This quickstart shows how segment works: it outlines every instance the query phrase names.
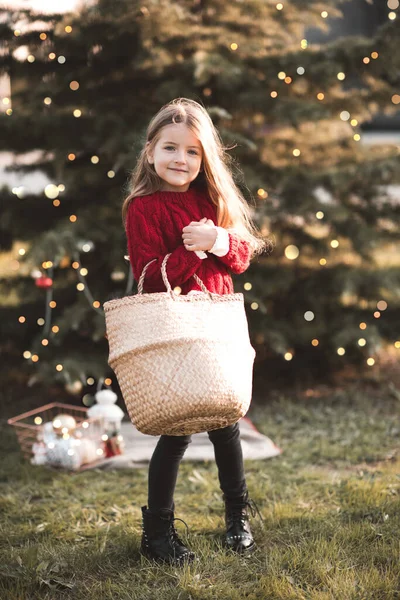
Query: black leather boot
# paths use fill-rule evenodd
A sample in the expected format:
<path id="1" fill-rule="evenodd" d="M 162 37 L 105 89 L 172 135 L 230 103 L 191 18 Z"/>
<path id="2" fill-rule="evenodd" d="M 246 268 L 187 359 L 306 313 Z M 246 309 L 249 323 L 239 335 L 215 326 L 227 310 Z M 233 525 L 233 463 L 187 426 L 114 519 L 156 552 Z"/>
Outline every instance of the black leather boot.
<path id="1" fill-rule="evenodd" d="M 256 510 L 262 519 L 257 507 L 253 501 L 248 499 L 248 491 L 244 495 L 236 498 L 227 498 L 224 494 L 225 508 L 225 519 L 226 525 L 225 546 L 230 549 L 240 554 L 248 554 L 254 551 L 256 547 L 250 528 L 248 508 L 254 518 Z"/>
<path id="2" fill-rule="evenodd" d="M 185 562 L 191 562 L 194 558 L 194 553 L 189 550 L 180 539 L 174 525 L 174 521 L 179 519 L 175 519 L 173 510 L 167 509 L 161 509 L 155 512 L 151 512 L 146 506 L 142 506 L 142 527 L 143 531 L 140 550 L 143 555 L 151 559 L 177 565 L 181 565 Z"/>

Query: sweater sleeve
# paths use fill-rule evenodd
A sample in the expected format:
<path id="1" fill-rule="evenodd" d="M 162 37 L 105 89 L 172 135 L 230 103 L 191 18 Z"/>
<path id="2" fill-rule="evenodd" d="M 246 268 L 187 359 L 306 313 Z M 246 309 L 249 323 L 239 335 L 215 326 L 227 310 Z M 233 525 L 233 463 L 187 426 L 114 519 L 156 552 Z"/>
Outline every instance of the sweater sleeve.
<path id="1" fill-rule="evenodd" d="M 251 257 L 251 251 L 250 244 L 246 241 L 242 239 L 235 233 L 229 232 L 229 252 L 223 256 L 216 256 L 218 260 L 225 264 L 234 274 L 240 274 L 246 271 L 249 266 Z"/>
<path id="2" fill-rule="evenodd" d="M 203 260 L 193 252 L 186 250 L 183 244 L 171 251 L 167 248 L 163 235 L 163 225 L 161 216 L 152 206 L 150 202 L 144 202 L 141 197 L 137 197 L 131 203 L 128 210 L 126 225 L 126 231 L 129 255 L 133 274 L 136 281 L 138 281 L 145 265 L 152 260 L 157 259 L 147 269 L 144 281 L 144 289 L 148 292 L 158 292 L 166 290 L 161 273 L 161 265 L 166 254 L 171 253 L 167 263 L 167 275 L 172 288 L 181 285 L 196 273 Z"/>

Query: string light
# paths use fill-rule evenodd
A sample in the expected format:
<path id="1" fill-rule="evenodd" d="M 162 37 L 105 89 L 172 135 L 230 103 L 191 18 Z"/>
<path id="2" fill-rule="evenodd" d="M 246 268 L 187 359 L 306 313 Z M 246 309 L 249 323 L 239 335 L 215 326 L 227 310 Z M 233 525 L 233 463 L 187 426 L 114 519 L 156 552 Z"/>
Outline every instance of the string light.
<path id="1" fill-rule="evenodd" d="M 330 243 L 331 247 L 333 248 L 337 248 L 339 245 L 339 241 L 337 240 L 332 240 Z"/>
<path id="2" fill-rule="evenodd" d="M 337 350 L 337 354 L 341 356 L 343 356 L 344 355 L 346 351 L 345 352 L 345 348 L 341 347 L 340 346 Z"/>
<path id="3" fill-rule="evenodd" d="M 230 47 L 232 51 L 236 51 L 238 48 L 238 44 L 236 43 L 231 43 Z"/>
<path id="4" fill-rule="evenodd" d="M 52 332 L 54 333 L 58 333 L 59 331 L 59 327 L 57 325 L 53 325 L 55 326 L 52 326 Z"/>
<path id="5" fill-rule="evenodd" d="M 78 118 L 81 117 L 82 113 L 81 110 L 77 109 L 76 108 L 73 112 L 74 117 Z"/>
<path id="6" fill-rule="evenodd" d="M 74 91 L 78 90 L 80 86 L 78 82 L 74 80 L 70 82 L 69 86 L 72 91 Z"/>
<path id="7" fill-rule="evenodd" d="M 38 362 L 39 360 L 39 356 L 37 354 L 33 354 L 31 358 L 32 362 Z"/>
<path id="8" fill-rule="evenodd" d="M 276 6 L 276 9 L 280 11 L 283 10 L 284 6 L 282 3 L 278 3 Z"/>
<path id="9" fill-rule="evenodd" d="M 91 157 L 91 160 L 92 164 L 98 164 L 100 160 L 98 156 L 95 155 Z"/>
<path id="10" fill-rule="evenodd" d="M 306 49 L 308 47 L 308 43 L 307 39 L 302 39 L 300 44 L 302 49 Z"/>
<path id="11" fill-rule="evenodd" d="M 47 346 L 49 342 L 47 339 L 42 339 L 41 342 L 43 346 Z"/>
<path id="12" fill-rule="evenodd" d="M 318 346 L 319 344 L 319 340 L 317 339 L 313 339 L 311 343 L 314 347 Z"/>
<path id="13" fill-rule="evenodd" d="M 345 78 L 346 77 L 344 73 L 343 72 L 339 72 L 337 75 L 337 79 L 341 81 L 343 81 Z"/>
<path id="14" fill-rule="evenodd" d="M 77 220 L 77 216 L 73 214 L 72 216 L 71 214 L 69 218 L 70 222 L 76 222 Z"/>
<path id="15" fill-rule="evenodd" d="M 396 341 L 394 344 L 394 345 L 396 349 L 400 349 L 400 341 Z"/>
<path id="16" fill-rule="evenodd" d="M 45 323 L 45 322 L 43 318 L 39 318 L 37 319 L 37 323 L 39 326 L 43 326 Z"/>
<path id="17" fill-rule="evenodd" d="M 297 69 L 297 74 L 300 75 L 304 75 L 305 71 L 305 68 L 301 66 L 300 65 Z"/>
<path id="18" fill-rule="evenodd" d="M 322 11 L 321 13 L 321 17 L 325 19 L 328 17 L 328 12 L 326 11 Z"/>
<path id="19" fill-rule="evenodd" d="M 319 261 L 319 263 L 321 266 L 325 266 L 327 264 L 327 260 L 325 258 L 321 258 Z"/>
<path id="20" fill-rule="evenodd" d="M 296 157 L 300 156 L 301 152 L 300 150 L 296 148 L 296 149 L 293 150 L 293 155 Z"/>
<path id="21" fill-rule="evenodd" d="M 50 105 L 52 103 L 52 99 L 50 97 L 46 97 L 45 99 L 44 97 L 44 102 L 46 105 Z"/>
<path id="22" fill-rule="evenodd" d="M 26 360 L 27 359 L 31 358 L 31 352 L 29 351 L 24 351 L 23 356 Z"/>
<path id="23" fill-rule="evenodd" d="M 293 245 L 288 245 L 285 249 L 285 256 L 290 260 L 294 260 L 298 258 L 300 252 L 297 246 Z"/>
<path id="24" fill-rule="evenodd" d="M 72 153 L 71 152 L 68 156 L 68 160 L 73 161 L 76 159 L 76 155 Z"/>
<path id="25" fill-rule="evenodd" d="M 26 318 L 24 316 L 20 316 L 18 319 L 18 320 L 20 323 L 24 323 L 26 322 Z"/>
<path id="26" fill-rule="evenodd" d="M 272 91 L 270 95 L 271 95 L 272 98 L 276 98 L 278 95 L 278 94 L 276 91 Z"/>
<path id="27" fill-rule="evenodd" d="M 393 104 L 398 105 L 396 104 L 400 104 L 400 95 L 396 94 L 394 94 L 391 99 Z"/>
<path id="28" fill-rule="evenodd" d="M 284 356 L 285 360 L 288 361 L 292 360 L 293 356 L 294 355 L 290 352 L 286 352 Z"/>
<path id="29" fill-rule="evenodd" d="M 366 362 L 367 362 L 368 366 L 372 366 L 376 363 L 375 362 L 374 358 L 370 357 L 369 357 Z"/>
<path id="30" fill-rule="evenodd" d="M 46 40 L 47 38 L 47 34 L 45 33 L 41 33 L 40 36 L 39 36 L 42 41 Z"/>
<path id="31" fill-rule="evenodd" d="M 379 311 L 383 311 L 387 309 L 387 302 L 383 300 L 377 302 L 377 307 Z"/>
<path id="32" fill-rule="evenodd" d="M 59 64 L 65 64 L 66 60 L 66 58 L 65 57 L 61 55 L 62 56 L 59 56 L 57 60 Z"/>
<path id="33" fill-rule="evenodd" d="M 358 339 L 358 345 L 361 347 L 365 346 L 366 344 L 367 343 L 365 338 L 362 338 Z"/>
<path id="34" fill-rule="evenodd" d="M 250 282 L 246 282 L 245 284 L 244 282 L 244 288 L 247 292 L 248 291 L 252 289 L 252 284 Z"/>
<path id="35" fill-rule="evenodd" d="M 56 54 L 53 52 L 52 51 L 49 55 L 49 59 L 52 60 L 54 60 L 56 58 Z"/>
<path id="36" fill-rule="evenodd" d="M 11 116 L 13 114 L 13 110 L 9 108 L 9 109 L 6 110 L 6 112 L 7 116 Z"/>
<path id="37" fill-rule="evenodd" d="M 380 318 L 381 314 L 379 311 L 375 311 L 373 315 L 375 319 L 376 317 L 377 319 Z"/>
<path id="38" fill-rule="evenodd" d="M 321 92 L 317 94 L 317 99 L 321 101 L 324 100 L 325 96 L 324 93 Z"/>
<path id="39" fill-rule="evenodd" d="M 256 310 L 260 307 L 259 306 L 257 302 L 253 302 L 252 304 L 251 302 L 251 306 L 250 304 L 252 310 Z"/>
<path id="40" fill-rule="evenodd" d="M 363 59 L 363 63 L 365 64 L 369 64 L 370 62 L 370 58 L 368 57 L 364 57 Z"/>
<path id="41" fill-rule="evenodd" d="M 399 8 L 399 0 L 388 0 L 387 4 L 388 8 L 392 10 L 397 10 L 395 9 Z"/>
<path id="42" fill-rule="evenodd" d="M 358 134 L 354 134 L 353 138 L 355 142 L 356 141 L 357 142 L 361 140 L 361 138 L 360 134 L 356 133 Z"/>
<path id="43" fill-rule="evenodd" d="M 359 327 L 361 330 L 365 330 L 367 328 L 367 324 L 365 322 L 361 322 L 359 325 Z"/>
<path id="44" fill-rule="evenodd" d="M 346 121 L 350 119 L 350 113 L 347 111 L 342 111 L 340 114 L 340 119 L 344 121 Z"/>
<path id="45" fill-rule="evenodd" d="M 65 32 L 67 33 L 71 33 L 72 31 L 72 27 L 69 25 L 68 24 L 65 28 Z"/>
<path id="46" fill-rule="evenodd" d="M 352 119 L 350 122 L 350 124 L 354 127 L 358 125 L 358 121 L 356 119 Z"/>
<path id="47" fill-rule="evenodd" d="M 313 320 L 314 320 L 315 316 L 313 312 L 311 311 L 306 311 L 304 314 L 304 319 L 309 322 Z"/>
<path id="48" fill-rule="evenodd" d="M 115 172 L 112 170 L 111 170 L 107 172 L 107 176 L 110 178 L 114 178 L 115 176 Z"/>
<path id="49" fill-rule="evenodd" d="M 280 80 L 284 80 L 286 76 L 286 73 L 283 71 L 282 71 L 278 73 L 278 77 Z"/>
<path id="50" fill-rule="evenodd" d="M 19 36 L 21 35 L 21 30 L 17 29 L 18 30 L 14 30 L 14 36 L 18 37 Z"/>
<path id="51" fill-rule="evenodd" d="M 50 184 L 45 187 L 44 192 L 47 198 L 52 199 L 53 199 L 57 198 L 59 191 L 58 186 L 57 186 L 53 184 Z"/>
<path id="52" fill-rule="evenodd" d="M 388 14 L 388 18 L 391 20 L 395 20 L 396 18 L 396 14 L 395 12 L 391 12 Z"/>
<path id="53" fill-rule="evenodd" d="M 319 219 L 323 219 L 324 217 L 324 213 L 322 211 L 318 211 L 316 214 L 316 218 Z"/>
<path id="54" fill-rule="evenodd" d="M 35 58 L 34 56 L 30 54 L 30 55 L 27 56 L 27 60 L 30 64 L 31 63 L 35 62 Z"/>
<path id="55" fill-rule="evenodd" d="M 378 52 L 375 51 L 371 53 L 371 58 L 375 60 L 379 57 L 379 56 Z"/>

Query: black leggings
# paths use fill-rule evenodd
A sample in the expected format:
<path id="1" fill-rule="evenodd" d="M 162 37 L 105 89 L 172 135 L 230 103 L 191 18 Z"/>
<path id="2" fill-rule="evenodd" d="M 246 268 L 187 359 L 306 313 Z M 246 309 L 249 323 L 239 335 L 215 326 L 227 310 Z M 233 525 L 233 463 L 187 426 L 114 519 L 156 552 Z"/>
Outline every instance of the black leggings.
<path id="1" fill-rule="evenodd" d="M 161 435 L 150 461 L 149 474 L 148 507 L 153 511 L 165 508 L 174 509 L 174 502 L 173 498 L 180 462 L 191 440 L 191 436 L 173 436 Z M 235 498 L 244 494 L 247 490 L 244 472 L 242 450 L 240 440 L 239 423 L 224 428 L 208 432 L 208 436 L 214 446 L 215 458 L 218 469 L 218 473 L 221 490 L 227 498 Z"/>

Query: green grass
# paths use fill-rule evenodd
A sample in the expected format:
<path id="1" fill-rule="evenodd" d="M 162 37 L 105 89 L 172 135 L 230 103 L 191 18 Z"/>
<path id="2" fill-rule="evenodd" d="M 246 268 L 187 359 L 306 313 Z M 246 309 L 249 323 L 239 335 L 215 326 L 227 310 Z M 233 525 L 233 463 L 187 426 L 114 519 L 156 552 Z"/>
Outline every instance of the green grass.
<path id="1" fill-rule="evenodd" d="M 188 542 L 200 560 L 182 569 L 156 565 L 140 556 L 140 506 L 146 503 L 147 470 L 143 469 L 108 472 L 92 471 L 71 474 L 32 466 L 20 458 L 13 430 L 3 423 L 1 431 L 1 513 L 0 600 L 17 600 L 73 598 L 79 600 L 212 600 L 302 599 L 307 600 L 400 598 L 400 483 L 398 453 L 400 433 L 398 393 L 384 384 L 380 391 L 360 391 L 357 386 L 316 398 L 277 396 L 263 406 L 253 406 L 251 415 L 256 424 L 284 450 L 281 456 L 270 460 L 246 462 L 246 472 L 249 489 L 265 520 L 251 520 L 259 550 L 247 559 L 225 552 L 219 543 L 223 530 L 223 507 L 214 463 L 182 463 L 176 493 L 176 515 L 188 523 L 190 530 Z M 185 538 L 185 527 L 178 522 L 177 527 Z"/>

